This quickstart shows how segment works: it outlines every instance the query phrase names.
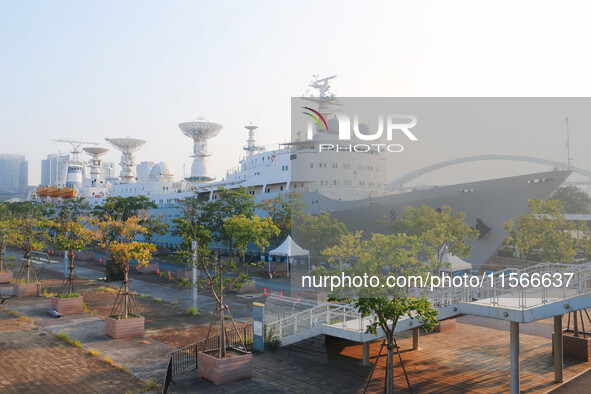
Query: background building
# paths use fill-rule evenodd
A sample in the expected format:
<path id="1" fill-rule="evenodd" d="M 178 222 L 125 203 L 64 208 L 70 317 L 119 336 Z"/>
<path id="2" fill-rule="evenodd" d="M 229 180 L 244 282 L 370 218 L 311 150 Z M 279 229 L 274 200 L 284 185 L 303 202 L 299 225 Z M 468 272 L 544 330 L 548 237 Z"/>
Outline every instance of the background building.
<path id="1" fill-rule="evenodd" d="M 54 185 L 56 186 L 65 184 L 67 169 L 68 165 L 66 161 L 69 160 L 69 155 L 65 154 L 58 154 L 55 153 L 47 155 L 47 158 L 41 161 L 41 185 Z"/>
<path id="2" fill-rule="evenodd" d="M 13 198 L 26 198 L 29 189 L 28 186 L 28 163 L 25 159 L 25 155 L 9 154 L 0 154 L 0 201 L 2 201 Z"/>
<path id="3" fill-rule="evenodd" d="M 136 165 L 136 172 L 138 181 L 149 181 L 150 170 L 151 171 L 155 164 L 154 162 L 152 162 L 144 161 Z"/>

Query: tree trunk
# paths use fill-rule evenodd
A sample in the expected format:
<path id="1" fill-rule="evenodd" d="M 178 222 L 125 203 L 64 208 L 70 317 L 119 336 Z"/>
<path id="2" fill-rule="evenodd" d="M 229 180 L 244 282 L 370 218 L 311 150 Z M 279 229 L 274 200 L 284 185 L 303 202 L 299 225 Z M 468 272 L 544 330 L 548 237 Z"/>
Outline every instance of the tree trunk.
<path id="1" fill-rule="evenodd" d="M 219 348 L 220 346 L 219 353 L 220 360 L 226 356 L 225 341 L 225 334 L 224 313 L 224 309 L 223 286 L 223 272 L 220 266 L 219 272 L 220 284 L 220 293 L 219 297 L 220 301 L 220 319 Z"/>
<path id="2" fill-rule="evenodd" d="M 26 275 L 26 279 L 25 279 L 28 283 L 30 276 L 30 250 L 26 250 L 25 253 L 25 263 Z"/>
<path id="3" fill-rule="evenodd" d="M 128 301 L 129 300 L 128 293 L 128 282 L 129 262 L 124 268 L 124 278 L 123 282 L 124 288 L 123 296 L 124 310 L 124 318 L 128 317 L 129 306 Z"/>
<path id="4" fill-rule="evenodd" d="M 4 265 L 5 251 L 5 245 L 3 244 L 0 248 L 0 274 L 2 271 L 3 273 L 5 269 Z"/>
<path id="5" fill-rule="evenodd" d="M 74 290 L 74 273 L 73 275 L 74 267 L 74 258 L 75 256 L 73 251 L 69 249 L 68 254 L 69 265 L 68 280 L 68 293 L 66 293 L 70 296 L 73 294 Z"/>
<path id="6" fill-rule="evenodd" d="M 388 334 L 387 341 L 387 360 L 386 369 L 385 386 L 384 390 L 385 394 L 394 394 L 394 371 L 393 354 L 394 350 L 393 343 L 393 337 Z"/>

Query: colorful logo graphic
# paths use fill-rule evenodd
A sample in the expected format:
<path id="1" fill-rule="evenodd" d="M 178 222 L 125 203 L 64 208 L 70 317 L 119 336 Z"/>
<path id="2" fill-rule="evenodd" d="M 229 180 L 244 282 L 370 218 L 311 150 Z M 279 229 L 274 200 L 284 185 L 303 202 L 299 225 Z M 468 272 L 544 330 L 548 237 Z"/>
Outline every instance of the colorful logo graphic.
<path id="1" fill-rule="evenodd" d="M 315 114 L 313 114 L 309 112 L 302 112 L 302 113 L 307 115 L 314 119 L 317 123 L 319 126 L 320 130 L 322 130 L 327 131 L 328 129 L 327 123 L 322 114 L 315 110 L 309 107 L 302 107 L 305 109 L 310 111 L 314 113 Z"/>

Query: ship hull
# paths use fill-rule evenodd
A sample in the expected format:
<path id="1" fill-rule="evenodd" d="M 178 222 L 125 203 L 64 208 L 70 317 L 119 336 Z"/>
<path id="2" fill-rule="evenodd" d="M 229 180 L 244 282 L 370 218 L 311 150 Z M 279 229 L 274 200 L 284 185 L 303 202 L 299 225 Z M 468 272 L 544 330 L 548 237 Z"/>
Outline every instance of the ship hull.
<path id="1" fill-rule="evenodd" d="M 362 230 L 366 233 L 384 232 L 388 230 L 388 223 L 399 216 L 405 206 L 417 207 L 424 204 L 436 209 L 444 205 L 449 206 L 453 212 L 464 212 L 466 216 L 465 222 L 472 227 L 482 229 L 481 238 L 474 241 L 471 255 L 464 260 L 470 262 L 475 270 L 484 265 L 502 244 L 507 235 L 504 226 L 505 222 L 529 212 L 529 200 L 534 198 L 547 199 L 570 175 L 570 171 L 551 171 L 539 173 L 439 187 L 386 196 L 353 201 L 341 201 L 328 198 L 317 192 L 307 192 L 302 195 L 302 202 L 307 205 L 306 211 L 311 214 L 317 214 L 323 211 L 343 222 L 350 231 Z"/>

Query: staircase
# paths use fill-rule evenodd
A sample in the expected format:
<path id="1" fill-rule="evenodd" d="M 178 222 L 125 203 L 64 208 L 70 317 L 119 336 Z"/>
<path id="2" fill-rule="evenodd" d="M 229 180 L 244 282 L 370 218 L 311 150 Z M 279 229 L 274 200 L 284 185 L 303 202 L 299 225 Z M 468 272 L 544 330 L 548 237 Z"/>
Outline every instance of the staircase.
<path id="1" fill-rule="evenodd" d="M 411 290 L 410 297 L 427 297 L 434 309 L 438 310 L 440 320 L 446 319 L 462 314 L 470 314 L 516 321 L 528 322 L 566 313 L 570 311 L 591 307 L 591 262 L 583 265 L 542 263 L 522 269 L 509 269 L 496 272 L 491 276 L 486 274 L 479 277 L 481 284 L 478 289 L 449 287 L 432 291 L 428 288 L 416 288 Z M 314 337 L 325 334 L 360 342 L 377 338 L 365 333 L 366 327 L 373 320 L 373 316 L 362 317 L 352 305 L 343 305 L 328 303 L 317 305 L 309 301 L 305 304 L 295 305 L 293 301 L 268 299 L 273 313 L 267 317 L 267 328 L 286 346 Z M 565 274 L 573 274 L 567 286 L 565 279 L 562 287 L 539 287 L 521 284 L 512 288 L 507 285 L 510 273 L 531 277 L 540 277 L 544 274 L 559 274 L 566 278 Z M 397 332 L 421 326 L 420 321 L 405 316 L 400 319 L 396 328 Z M 272 319 L 274 313 L 278 318 Z"/>

